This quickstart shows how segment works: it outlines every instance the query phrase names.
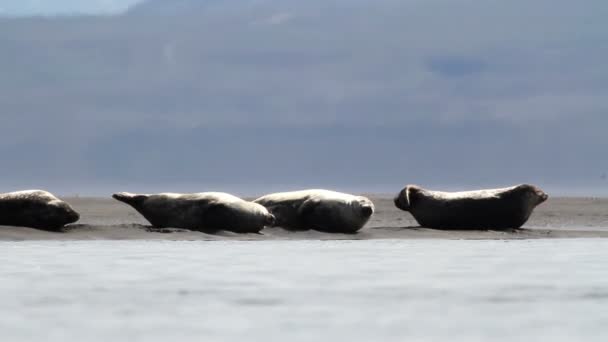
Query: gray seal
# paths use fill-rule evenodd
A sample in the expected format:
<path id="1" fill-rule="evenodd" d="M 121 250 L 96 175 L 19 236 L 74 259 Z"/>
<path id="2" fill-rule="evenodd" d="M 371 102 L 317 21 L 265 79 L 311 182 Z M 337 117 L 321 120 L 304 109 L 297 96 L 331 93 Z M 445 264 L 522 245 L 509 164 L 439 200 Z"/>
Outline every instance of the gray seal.
<path id="1" fill-rule="evenodd" d="M 402 189 L 394 199 L 396 207 L 402 210 L 410 212 L 422 227 L 441 229 L 502 229 L 519 228 L 525 224 L 536 206 L 547 200 L 548 195 L 536 186 L 525 184 L 505 188 L 458 192 L 444 192 L 427 190 L 415 185 L 409 185 Z"/>
<path id="2" fill-rule="evenodd" d="M 267 209 L 258 204 L 246 201 L 230 194 L 218 192 L 209 192 L 186 194 L 167 193 L 155 194 L 133 194 L 124 192 L 114 194 L 113 198 L 131 206 L 146 218 L 156 228 L 181 228 L 206 232 L 212 232 L 220 230 L 225 230 L 240 233 L 257 233 L 265 227 L 274 224 L 274 216 L 269 213 Z"/>
<path id="3" fill-rule="evenodd" d="M 27 227 L 53 231 L 59 231 L 66 225 L 78 221 L 80 215 L 67 203 L 59 199 L 49 192 L 41 190 L 27 190 L 0 194 L 0 225 Z"/>
<path id="4" fill-rule="evenodd" d="M 355 233 L 367 223 L 374 211 L 374 205 L 367 197 L 358 196 L 326 190 L 313 189 L 306 190 L 268 194 L 253 201 L 266 207 L 276 217 L 276 225 L 289 230 L 302 230 L 313 229 L 326 232 L 343 233 Z"/>

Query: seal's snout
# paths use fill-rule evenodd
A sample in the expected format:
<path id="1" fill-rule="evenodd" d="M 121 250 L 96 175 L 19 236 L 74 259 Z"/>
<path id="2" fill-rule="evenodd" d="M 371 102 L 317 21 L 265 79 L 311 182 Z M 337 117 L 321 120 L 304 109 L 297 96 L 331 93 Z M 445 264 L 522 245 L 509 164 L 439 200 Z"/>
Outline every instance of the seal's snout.
<path id="1" fill-rule="evenodd" d="M 404 194 L 404 191 L 406 190 L 403 190 L 397 194 L 394 198 L 393 200 L 396 207 L 402 210 L 407 211 L 409 208 L 406 197 Z"/>
<path id="2" fill-rule="evenodd" d="M 75 211 L 73 209 L 69 209 L 67 215 L 68 223 L 73 223 L 79 220 L 80 219 L 80 215 Z"/>
<path id="3" fill-rule="evenodd" d="M 361 213 L 363 217 L 370 217 L 373 213 L 373 208 L 369 205 L 365 205 L 361 207 Z"/>
<path id="4" fill-rule="evenodd" d="M 274 227 L 276 223 L 276 219 L 274 215 L 270 214 L 268 214 L 266 218 L 265 226 L 270 227 Z"/>
<path id="5" fill-rule="evenodd" d="M 59 218 L 67 224 L 73 223 L 79 220 L 80 219 L 80 215 L 70 206 L 66 203 L 61 203 L 53 207 L 51 207 L 54 208 L 53 216 L 54 215 Z"/>
<path id="6" fill-rule="evenodd" d="M 545 202 L 549 197 L 548 194 L 539 188 L 535 186 L 529 185 L 527 185 L 528 187 L 531 191 L 536 197 L 538 202 L 538 204 Z"/>

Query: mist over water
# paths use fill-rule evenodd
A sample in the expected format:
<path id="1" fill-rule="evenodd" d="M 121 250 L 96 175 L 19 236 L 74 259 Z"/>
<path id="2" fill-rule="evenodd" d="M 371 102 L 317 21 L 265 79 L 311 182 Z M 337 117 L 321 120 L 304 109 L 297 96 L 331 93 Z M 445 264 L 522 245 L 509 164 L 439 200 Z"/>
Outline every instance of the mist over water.
<path id="1" fill-rule="evenodd" d="M 127 341 L 206 340 L 241 341 L 245 339 L 276 341 L 344 340 L 357 341 L 449 340 L 454 341 L 506 341 L 511 340 L 604 341 L 608 335 L 608 291 L 608 279 L 603 262 L 608 256 L 608 239 L 485 241 L 412 240 L 338 241 L 176 242 L 128 241 L 0 242 L 0 328 L 5 339 L 12 341 L 48 340 Z"/>

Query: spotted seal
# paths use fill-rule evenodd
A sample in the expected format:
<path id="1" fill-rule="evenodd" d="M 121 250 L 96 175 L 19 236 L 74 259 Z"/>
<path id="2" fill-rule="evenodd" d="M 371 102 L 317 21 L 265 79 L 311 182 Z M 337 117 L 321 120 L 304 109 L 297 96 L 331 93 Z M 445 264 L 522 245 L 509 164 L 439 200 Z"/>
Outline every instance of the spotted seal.
<path id="1" fill-rule="evenodd" d="M 313 229 L 326 232 L 345 233 L 354 233 L 361 229 L 368 221 L 374 212 L 374 204 L 367 198 L 333 191 L 317 189 L 306 190 L 268 194 L 253 201 L 266 207 L 276 217 L 276 225 L 289 230 L 300 230 Z"/>
<path id="2" fill-rule="evenodd" d="M 548 195 L 536 186 L 525 184 L 505 188 L 458 192 L 446 192 L 427 190 L 415 185 L 409 185 L 402 189 L 394 199 L 395 206 L 400 209 L 411 213 L 419 224 L 423 227 L 442 229 L 501 229 L 518 228 L 524 225 L 536 206 L 547 200 Z"/>
<path id="3" fill-rule="evenodd" d="M 150 222 L 156 228 L 182 228 L 207 232 L 211 231 L 224 230 L 240 233 L 257 233 L 266 226 L 274 224 L 274 217 L 261 205 L 246 201 L 230 194 L 218 192 L 209 192 L 186 194 L 167 193 L 155 194 L 135 194 L 122 192 L 114 194 L 113 198 L 132 206 Z"/>
<path id="4" fill-rule="evenodd" d="M 0 194 L 0 225 L 27 227 L 55 231 L 61 230 L 66 225 L 78 221 L 80 216 L 70 205 L 44 190 L 27 190 Z"/>

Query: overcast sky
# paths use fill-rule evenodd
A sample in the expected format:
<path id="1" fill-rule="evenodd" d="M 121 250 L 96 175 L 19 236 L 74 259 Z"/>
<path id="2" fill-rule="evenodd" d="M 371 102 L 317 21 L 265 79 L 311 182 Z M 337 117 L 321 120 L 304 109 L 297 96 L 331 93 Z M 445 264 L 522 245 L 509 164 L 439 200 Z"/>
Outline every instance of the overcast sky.
<path id="1" fill-rule="evenodd" d="M 323 187 L 356 192 L 395 192 L 407 182 L 434 188 L 463 189 L 531 182 L 556 193 L 608 195 L 608 32 L 608 2 L 596 0 L 577 2 L 563 0 L 511 1 L 485 0 L 309 0 L 152 0 L 129 7 L 138 1 L 0 1 L 0 132 L 0 191 L 39 187 L 66 194 L 99 195 L 117 191 L 190 191 L 223 190 L 244 194 L 304 187 Z M 53 16 L 29 18 L 29 14 Z"/>
<path id="2" fill-rule="evenodd" d="M 123 12 L 131 6 L 143 0 L 0 0 L 0 15 L 22 16 L 35 15 L 52 15 L 93 14 L 110 14 Z"/>

